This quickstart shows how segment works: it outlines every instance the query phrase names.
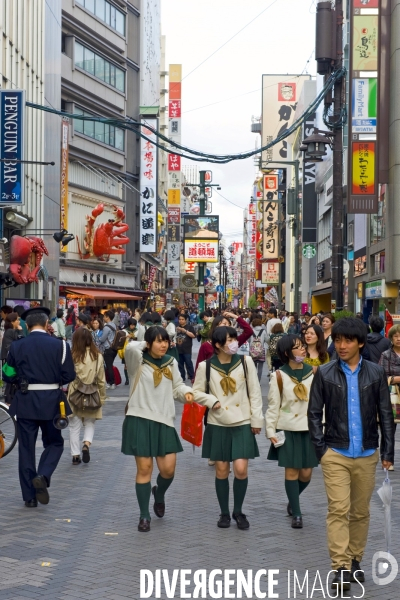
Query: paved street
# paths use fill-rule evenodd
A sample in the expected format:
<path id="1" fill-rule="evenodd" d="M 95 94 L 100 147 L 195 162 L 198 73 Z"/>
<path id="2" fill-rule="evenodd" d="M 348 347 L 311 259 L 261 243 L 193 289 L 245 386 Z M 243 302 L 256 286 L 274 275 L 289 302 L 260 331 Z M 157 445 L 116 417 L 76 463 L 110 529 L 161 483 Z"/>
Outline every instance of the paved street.
<path id="1" fill-rule="evenodd" d="M 250 531 L 241 532 L 233 525 L 226 531 L 216 527 L 219 511 L 214 489 L 214 471 L 201 456 L 200 448 L 193 451 L 189 444 L 183 443 L 185 452 L 179 455 L 176 478 L 167 495 L 166 517 L 161 520 L 153 516 L 151 532 L 145 535 L 137 531 L 139 515 L 134 489 L 135 465 L 133 458 L 120 453 L 121 430 L 128 387 L 121 385 L 110 397 L 105 407 L 103 420 L 97 423 L 90 464 L 72 467 L 67 432 L 65 451 L 50 487 L 50 504 L 33 509 L 24 508 L 17 477 L 17 450 L 0 462 L 1 499 L 0 574 L 0 600 L 22 600 L 39 598 L 43 600 L 103 599 L 112 600 L 139 598 L 140 569 L 167 569 L 171 578 L 174 569 L 243 569 L 279 569 L 275 591 L 282 598 L 288 598 L 288 570 L 297 570 L 300 581 L 309 569 L 309 595 L 297 592 L 296 598 L 324 598 L 322 591 L 310 592 L 318 569 L 324 582 L 329 568 L 325 537 L 326 500 L 320 468 L 315 470 L 313 481 L 302 497 L 305 529 L 293 531 L 286 513 L 286 498 L 284 492 L 283 470 L 266 460 L 269 444 L 263 432 L 259 439 L 261 457 L 251 462 L 248 493 L 243 508 L 251 523 Z M 393 600 L 399 598 L 398 585 L 378 586 L 372 582 L 371 565 L 373 552 L 386 549 L 383 531 L 383 513 L 379 497 L 374 493 L 369 541 L 363 565 L 366 571 L 365 599 Z M 393 514 L 393 555 L 400 557 L 400 470 L 392 474 L 394 491 Z M 353 596 L 363 597 L 361 587 L 353 585 Z M 177 404 L 176 426 L 179 431 L 181 405 Z M 267 394 L 267 378 L 263 377 L 263 393 Z M 174 597 L 181 597 L 178 585 Z M 378 485 L 383 478 L 379 468 Z M 268 590 L 264 581 L 260 588 Z M 161 597 L 166 598 L 163 585 Z"/>

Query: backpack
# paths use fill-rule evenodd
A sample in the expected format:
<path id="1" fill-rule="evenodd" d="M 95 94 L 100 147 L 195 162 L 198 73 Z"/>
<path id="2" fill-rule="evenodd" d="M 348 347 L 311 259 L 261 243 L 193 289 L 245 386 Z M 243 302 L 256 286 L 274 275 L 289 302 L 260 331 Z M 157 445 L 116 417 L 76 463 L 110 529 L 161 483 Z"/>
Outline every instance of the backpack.
<path id="1" fill-rule="evenodd" d="M 125 331 L 121 330 L 117 330 L 115 333 L 114 339 L 111 345 L 110 344 L 110 348 L 116 351 L 124 349 L 125 342 L 127 335 Z M 113 330 L 113 328 L 111 328 L 107 323 L 106 327 L 109 327 L 109 329 Z"/>
<path id="2" fill-rule="evenodd" d="M 277 357 L 277 347 L 278 341 L 286 334 L 280 333 L 282 334 L 271 334 L 269 344 L 269 351 L 271 358 Z"/>
<path id="3" fill-rule="evenodd" d="M 101 406 L 100 394 L 98 388 L 98 358 L 97 356 L 96 367 L 96 373 L 94 381 L 90 384 L 84 384 L 77 376 L 78 383 L 77 388 L 69 395 L 68 402 L 78 410 L 98 410 Z"/>
<path id="4" fill-rule="evenodd" d="M 211 362 L 212 358 L 205 360 L 206 364 L 206 386 L 205 393 L 208 394 L 210 393 L 210 386 L 209 388 L 211 369 Z M 247 372 L 247 368 L 244 356 L 240 356 L 245 378 L 246 388 L 248 398 L 250 399 L 249 388 L 248 390 Z"/>
<path id="5" fill-rule="evenodd" d="M 261 361 L 265 361 L 265 350 L 263 345 L 260 339 L 262 332 L 261 332 L 259 336 L 253 335 L 253 339 L 251 343 L 250 342 L 250 347 L 249 349 L 250 355 L 253 359 L 254 360 Z"/>

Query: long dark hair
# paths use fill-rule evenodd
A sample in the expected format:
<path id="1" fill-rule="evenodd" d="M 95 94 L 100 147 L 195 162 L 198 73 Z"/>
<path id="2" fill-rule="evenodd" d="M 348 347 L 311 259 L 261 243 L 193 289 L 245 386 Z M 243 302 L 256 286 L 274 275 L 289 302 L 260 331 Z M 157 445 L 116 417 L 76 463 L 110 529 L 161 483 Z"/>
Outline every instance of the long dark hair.
<path id="1" fill-rule="evenodd" d="M 12 329 L 13 329 L 13 324 L 19 317 L 18 313 L 14 312 L 12 312 L 7 315 L 5 320 L 4 327 L 5 330 Z"/>
<path id="2" fill-rule="evenodd" d="M 99 355 L 99 351 L 94 343 L 92 335 L 90 331 L 84 327 L 78 327 L 75 331 L 73 337 L 72 353 L 73 363 L 85 363 L 86 354 L 88 348 L 90 351 L 90 358 L 95 361 Z"/>
<path id="3" fill-rule="evenodd" d="M 304 337 L 308 330 L 312 328 L 316 334 L 318 339 L 317 338 L 316 349 L 318 353 L 318 357 L 321 362 L 325 361 L 327 352 L 326 343 L 323 332 L 322 328 L 318 325 L 311 324 L 307 326 L 307 327 L 304 331 Z M 309 357 L 308 349 L 307 351 L 307 356 Z"/>

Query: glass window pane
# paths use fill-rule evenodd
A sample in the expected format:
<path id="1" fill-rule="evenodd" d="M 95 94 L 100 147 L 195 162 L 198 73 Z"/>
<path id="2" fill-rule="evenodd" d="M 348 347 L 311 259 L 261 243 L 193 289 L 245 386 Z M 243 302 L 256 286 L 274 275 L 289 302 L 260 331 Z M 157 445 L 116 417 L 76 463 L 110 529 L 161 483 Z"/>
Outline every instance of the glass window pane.
<path id="1" fill-rule="evenodd" d="M 121 12 L 117 10 L 116 11 L 116 24 L 115 28 L 120 34 L 125 35 L 125 15 Z"/>
<path id="2" fill-rule="evenodd" d="M 117 128 L 115 130 L 115 148 L 116 148 L 123 151 L 124 149 L 124 130 Z"/>
<path id="3" fill-rule="evenodd" d="M 110 6 L 111 11 L 110 18 L 110 23 L 109 23 L 112 28 L 116 29 L 116 9 L 114 6 Z"/>
<path id="4" fill-rule="evenodd" d="M 74 125 L 74 131 L 77 132 L 83 133 L 83 122 L 82 120 L 74 119 L 73 123 Z M 74 109 L 74 113 L 79 115 L 83 115 L 83 110 L 79 108 L 75 107 Z"/>
<path id="5" fill-rule="evenodd" d="M 116 68 L 116 83 L 115 87 L 119 90 L 123 92 L 125 91 L 125 72 L 120 69 Z"/>
<path id="6" fill-rule="evenodd" d="M 115 127 L 111 125 L 110 124 L 109 135 L 109 145 L 111 146 L 115 146 Z"/>
<path id="7" fill-rule="evenodd" d="M 108 124 L 104 124 L 104 143 L 109 145 L 109 133 L 110 125 Z"/>
<path id="8" fill-rule="evenodd" d="M 95 56 L 94 53 L 90 50 L 86 48 L 84 48 L 84 67 L 83 65 L 84 70 L 92 74 L 94 74 L 94 60 Z"/>
<path id="9" fill-rule="evenodd" d="M 80 44 L 76 42 L 75 45 L 75 65 L 81 68 L 84 68 L 83 61 L 84 47 Z"/>
<path id="10" fill-rule="evenodd" d="M 93 138 L 94 136 L 94 122 L 92 121 L 84 121 L 84 134 L 88 136 Z"/>
<path id="11" fill-rule="evenodd" d="M 104 143 L 104 123 L 99 122 L 95 122 L 95 139 L 103 143 Z"/>
<path id="12" fill-rule="evenodd" d="M 94 8 L 95 0 L 85 0 L 84 3 L 86 9 L 91 12 L 94 13 Z M 82 1 L 83 4 L 83 0 L 79 0 Z"/>
<path id="13" fill-rule="evenodd" d="M 96 55 L 95 58 L 95 76 L 104 81 L 105 75 L 105 71 L 104 67 L 105 63 L 104 59 Z"/>
<path id="14" fill-rule="evenodd" d="M 104 81 L 109 84 L 110 84 L 110 62 L 109 64 L 106 60 L 104 63 Z"/>
<path id="15" fill-rule="evenodd" d="M 110 11 L 111 5 L 107 2 L 106 1 L 105 8 L 105 21 L 109 26 L 111 21 L 110 16 Z"/>
<path id="16" fill-rule="evenodd" d="M 96 0 L 95 7 L 95 15 L 102 20 L 105 21 L 105 0 Z"/>
<path id="17" fill-rule="evenodd" d="M 110 85 L 114 87 L 116 87 L 115 78 L 115 74 L 116 68 L 114 65 L 110 64 Z"/>

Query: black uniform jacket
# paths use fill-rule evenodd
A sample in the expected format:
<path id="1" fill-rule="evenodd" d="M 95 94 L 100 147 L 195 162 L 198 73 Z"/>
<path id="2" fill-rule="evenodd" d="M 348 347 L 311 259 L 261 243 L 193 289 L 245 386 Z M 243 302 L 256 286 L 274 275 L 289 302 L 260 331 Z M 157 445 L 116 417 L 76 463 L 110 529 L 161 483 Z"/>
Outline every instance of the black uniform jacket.
<path id="1" fill-rule="evenodd" d="M 67 384 L 75 379 L 75 371 L 70 349 L 66 343 L 66 357 L 62 365 L 63 345 L 62 341 L 43 332 L 33 330 L 28 337 L 12 342 L 7 358 L 7 363 L 17 371 L 17 377 L 22 377 L 30 384 Z M 59 403 L 61 399 L 61 393 L 59 389 L 52 390 L 29 391 L 24 395 L 20 390 L 15 393 L 10 409 L 10 414 L 22 419 L 45 420 L 52 420 L 59 412 Z M 67 413 L 71 412 L 67 404 Z"/>
<path id="2" fill-rule="evenodd" d="M 314 377 L 310 392 L 308 415 L 309 432 L 316 451 L 319 461 L 328 448 L 348 449 L 349 445 L 347 380 L 339 361 L 333 361 L 319 367 Z M 387 380 L 383 368 L 367 360 L 363 360 L 359 372 L 358 379 L 363 438 L 362 446 L 364 450 L 377 448 L 379 444 L 378 423 L 379 418 L 381 433 L 381 459 L 393 462 L 394 458 L 394 421 Z M 325 432 L 323 428 L 323 409 L 325 409 Z"/>

